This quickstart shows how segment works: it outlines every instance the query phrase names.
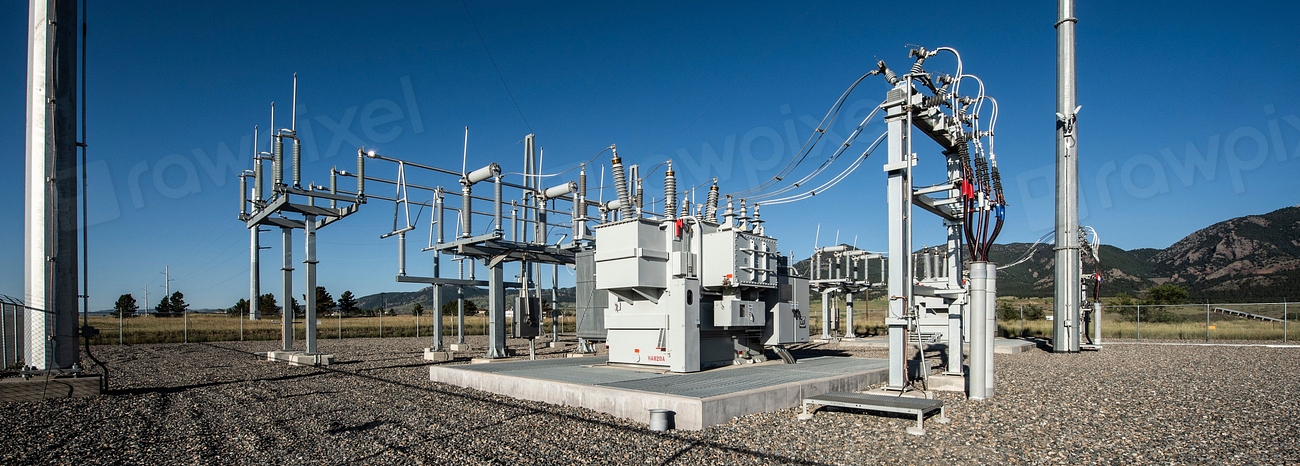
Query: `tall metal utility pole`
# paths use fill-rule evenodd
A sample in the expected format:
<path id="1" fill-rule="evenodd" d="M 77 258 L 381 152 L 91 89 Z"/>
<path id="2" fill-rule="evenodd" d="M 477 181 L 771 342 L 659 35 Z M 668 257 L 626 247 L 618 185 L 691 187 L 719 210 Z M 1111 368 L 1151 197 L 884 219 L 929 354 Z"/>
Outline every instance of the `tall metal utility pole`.
<path id="1" fill-rule="evenodd" d="M 77 319 L 78 305 L 78 230 L 76 144 L 77 35 L 78 14 L 76 1 L 31 0 L 28 36 L 25 214 L 24 245 L 24 291 L 26 305 L 45 311 L 26 313 L 27 342 L 24 359 L 27 365 L 42 369 L 68 369 L 79 359 Z"/>
<path id="2" fill-rule="evenodd" d="M 1073 0 L 1060 0 L 1057 23 L 1058 54 L 1057 73 L 1056 177 L 1055 264 L 1053 352 L 1080 352 L 1081 268 L 1078 209 L 1078 154 L 1075 49 L 1075 23 Z"/>

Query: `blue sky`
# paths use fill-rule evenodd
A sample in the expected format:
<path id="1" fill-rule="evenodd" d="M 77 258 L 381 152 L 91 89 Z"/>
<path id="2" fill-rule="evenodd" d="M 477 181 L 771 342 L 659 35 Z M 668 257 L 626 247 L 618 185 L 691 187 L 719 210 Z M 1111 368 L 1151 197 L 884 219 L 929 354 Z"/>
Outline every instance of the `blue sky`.
<path id="1" fill-rule="evenodd" d="M 291 74 L 299 73 L 299 131 L 307 141 L 303 179 L 325 184 L 330 166 L 350 167 L 358 144 L 413 161 L 457 168 L 465 125 L 470 127 L 470 166 L 497 160 L 509 172 L 519 171 L 522 136 L 536 132 L 548 172 L 568 169 L 614 142 L 625 159 L 648 168 L 671 158 L 684 188 L 718 177 L 724 192 L 741 190 L 774 176 L 792 154 L 837 96 L 880 57 L 897 69 L 906 69 L 909 44 L 956 47 L 962 54 L 966 73 L 979 75 L 1001 104 L 996 146 L 1010 204 L 1001 242 L 1032 241 L 1052 228 L 1053 131 L 1055 104 L 1055 3 L 1048 2 L 946 3 L 929 8 L 860 2 L 750 2 L 722 5 L 687 2 L 631 7 L 615 3 L 470 3 L 483 43 L 462 3 L 202 2 L 91 2 L 88 80 L 91 308 L 107 309 L 122 292 L 161 297 L 164 266 L 195 308 L 226 307 L 247 294 L 248 234 L 236 218 L 237 172 L 248 167 L 253 124 L 267 128 L 269 102 L 276 101 L 282 127 L 289 106 Z M 1293 180 L 1300 169 L 1300 35 L 1289 22 L 1300 14 L 1290 2 L 1078 2 L 1082 216 L 1110 245 L 1163 248 L 1211 222 L 1300 204 Z M 769 233 L 800 257 L 811 251 L 819 224 L 821 245 L 835 238 L 877 251 L 885 247 L 883 156 L 876 156 L 832 191 L 807 201 L 764 209 Z M 0 249 L 0 293 L 22 296 L 22 216 L 27 2 L 0 3 L 0 149 L 12 163 L 0 175 L 0 195 L 7 199 L 0 223 L 12 226 Z M 395 281 L 396 243 L 378 238 L 392 227 L 392 204 L 372 201 L 361 213 L 319 232 L 320 284 L 337 294 L 417 289 Z M 872 77 L 854 93 L 833 133 L 841 135 L 884 97 L 884 81 Z M 263 235 L 263 291 L 278 290 L 279 233 Z M 919 178 L 940 177 L 939 153 L 922 146 Z M 917 246 L 941 241 L 936 221 L 917 227 Z M 411 251 L 409 273 L 428 275 L 429 255 Z M 932 71 L 951 72 L 952 60 L 940 57 L 926 63 Z M 868 142 L 884 129 L 878 122 L 862 135 Z M 455 180 L 430 176 L 420 182 L 450 185 Z M 294 239 L 296 262 L 302 259 L 301 232 Z M 507 94 L 483 41 L 509 87 Z M 391 166 L 371 173 L 393 176 Z"/>

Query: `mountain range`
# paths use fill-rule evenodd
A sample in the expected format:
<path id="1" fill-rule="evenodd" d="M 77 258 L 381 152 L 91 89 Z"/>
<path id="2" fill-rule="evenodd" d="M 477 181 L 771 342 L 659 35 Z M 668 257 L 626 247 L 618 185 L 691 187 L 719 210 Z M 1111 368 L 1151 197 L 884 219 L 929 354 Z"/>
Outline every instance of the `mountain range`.
<path id="1" fill-rule="evenodd" d="M 1300 296 L 1300 205 L 1258 215 L 1250 215 L 1222 221 L 1197 231 L 1164 249 L 1143 248 L 1130 250 L 1104 245 L 1098 248 L 1099 267 L 1103 277 L 1102 295 L 1109 297 L 1122 292 L 1136 297 L 1143 290 L 1166 282 L 1185 287 L 1194 300 L 1227 301 L 1268 301 Z M 1039 244 L 1023 264 L 999 270 L 998 290 L 1001 295 L 1028 296 L 1052 296 L 1054 258 L 1051 246 Z M 990 250 L 991 262 L 1009 264 L 1022 257 L 1032 246 L 1026 243 L 996 244 Z M 1088 258 L 1085 262 L 1084 274 L 1098 271 L 1098 265 Z"/>

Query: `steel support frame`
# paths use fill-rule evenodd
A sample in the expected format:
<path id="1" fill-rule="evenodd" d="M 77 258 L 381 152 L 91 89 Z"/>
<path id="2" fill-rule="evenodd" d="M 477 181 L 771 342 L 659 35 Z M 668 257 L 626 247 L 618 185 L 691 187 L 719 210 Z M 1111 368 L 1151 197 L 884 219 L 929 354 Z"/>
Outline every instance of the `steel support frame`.
<path id="1" fill-rule="evenodd" d="M 913 305 L 911 246 L 912 185 L 910 168 L 913 162 L 910 139 L 910 111 L 905 108 L 911 94 L 910 84 L 905 80 L 897 85 L 890 93 L 892 98 L 896 92 L 900 98 L 886 102 L 887 148 L 887 160 L 884 169 L 888 176 L 887 188 L 888 236 L 888 309 L 885 322 L 888 328 L 888 376 L 887 389 L 902 390 L 908 382 L 905 378 L 906 350 L 905 331 L 909 324 L 909 307 Z"/>
<path id="2" fill-rule="evenodd" d="M 912 108 L 920 103 L 919 97 L 914 93 L 910 79 L 905 79 L 896 84 L 885 104 L 887 132 L 887 160 L 884 169 L 888 176 L 887 194 L 888 208 L 888 274 L 887 278 L 888 310 L 885 321 L 889 334 L 889 370 L 888 389 L 903 390 L 909 381 L 905 380 L 905 366 L 908 352 L 905 333 L 916 329 L 919 321 L 912 311 L 916 305 L 913 285 L 916 273 L 912 255 L 913 208 L 915 199 L 912 171 L 917 159 L 912 147 L 914 124 Z M 943 258 L 949 289 L 961 289 L 962 265 L 962 221 L 959 213 L 940 211 L 935 213 L 941 217 L 947 230 L 947 253 Z M 965 317 L 969 298 L 963 294 L 949 308 L 948 335 L 948 364 L 944 372 L 954 375 L 963 374 L 963 329 L 969 327 Z M 961 179 L 961 161 L 952 138 L 936 136 L 935 132 L 927 131 L 944 149 L 948 180 Z M 960 198 L 960 190 L 954 182 L 948 191 L 950 198 Z M 934 121 L 920 120 L 915 123 L 924 123 L 933 130 Z"/>

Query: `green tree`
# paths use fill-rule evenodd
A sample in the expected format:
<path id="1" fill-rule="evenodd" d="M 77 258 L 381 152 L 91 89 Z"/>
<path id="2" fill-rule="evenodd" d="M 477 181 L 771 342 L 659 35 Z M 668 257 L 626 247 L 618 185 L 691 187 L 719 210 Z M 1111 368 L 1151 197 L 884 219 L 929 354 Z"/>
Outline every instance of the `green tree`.
<path id="1" fill-rule="evenodd" d="M 357 315 L 360 311 L 356 298 L 350 290 L 349 290 L 342 293 L 337 301 L 337 305 L 340 312 L 345 315 Z"/>
<path id="2" fill-rule="evenodd" d="M 337 309 L 338 307 L 332 296 L 330 294 L 324 286 L 316 286 L 316 311 L 318 316 L 322 316 L 327 315 Z"/>
<path id="3" fill-rule="evenodd" d="M 416 316 L 420 316 L 424 314 L 424 309 L 421 303 L 415 303 L 412 309 L 412 315 Z"/>
<path id="4" fill-rule="evenodd" d="M 184 296 L 180 291 L 176 291 L 168 298 L 170 310 L 173 316 L 184 314 L 189 306 L 184 300 Z"/>
<path id="5" fill-rule="evenodd" d="M 259 300 L 259 313 L 264 316 L 277 316 L 281 314 L 282 309 L 279 305 L 274 295 L 270 293 L 260 295 Z"/>
<path id="6" fill-rule="evenodd" d="M 227 309 L 226 312 L 231 315 L 244 316 L 248 315 L 249 309 L 249 300 L 240 298 L 235 305 Z"/>
<path id="7" fill-rule="evenodd" d="M 136 301 L 131 294 L 124 294 L 119 297 L 114 306 L 114 310 L 112 314 L 115 317 L 123 317 L 127 318 L 134 317 L 135 314 L 139 309 Z"/>
<path id="8" fill-rule="evenodd" d="M 442 305 L 442 315 L 457 315 L 458 309 L 457 300 L 450 300 Z M 465 314 L 468 316 L 478 314 L 477 306 L 472 300 L 465 300 L 465 306 L 464 304 Z"/>
<path id="9" fill-rule="evenodd" d="M 168 297 L 164 296 L 160 301 L 158 305 L 154 309 L 155 317 L 169 317 L 173 315 L 173 312 L 171 306 L 171 302 Z"/>
<path id="10" fill-rule="evenodd" d="M 1169 305 L 1184 304 L 1188 298 L 1188 293 L 1186 289 L 1180 286 L 1169 283 L 1165 283 L 1148 290 L 1146 294 L 1146 299 L 1143 300 L 1143 304 L 1150 305 Z"/>
<path id="11" fill-rule="evenodd" d="M 301 317 L 305 315 L 304 306 L 297 301 L 296 297 L 292 297 L 290 305 L 293 312 L 294 317 Z"/>
<path id="12" fill-rule="evenodd" d="M 997 320 L 1004 322 L 1018 321 L 1023 317 L 1024 320 L 1041 320 L 1045 318 L 1045 309 L 1039 305 L 1031 303 L 1025 304 L 1014 304 L 1010 302 L 1003 302 L 998 304 L 997 313 Z"/>

